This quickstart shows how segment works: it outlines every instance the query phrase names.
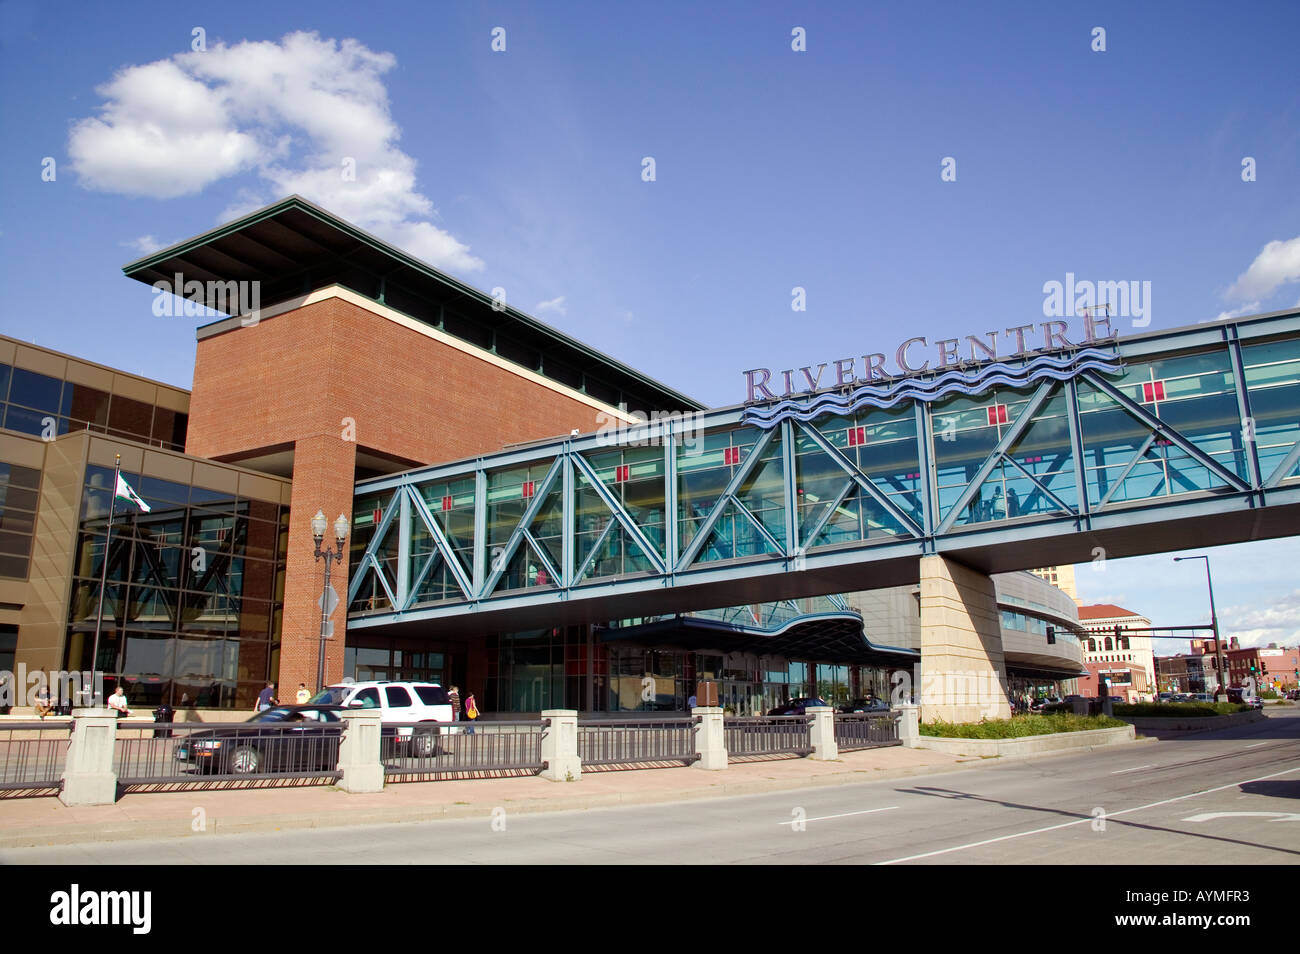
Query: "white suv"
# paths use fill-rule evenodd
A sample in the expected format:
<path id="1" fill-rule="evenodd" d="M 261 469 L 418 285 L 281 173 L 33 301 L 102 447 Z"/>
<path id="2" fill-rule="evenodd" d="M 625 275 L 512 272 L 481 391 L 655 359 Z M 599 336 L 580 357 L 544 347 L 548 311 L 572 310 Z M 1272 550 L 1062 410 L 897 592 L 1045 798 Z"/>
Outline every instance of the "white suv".
<path id="1" fill-rule="evenodd" d="M 453 713 L 447 691 L 438 684 L 421 682 L 387 681 L 365 681 L 328 686 L 311 699 L 311 703 L 319 705 L 337 705 L 347 708 L 376 708 L 381 710 L 381 721 L 384 726 L 398 726 L 390 737 L 394 746 L 412 756 L 426 758 L 437 754 L 437 737 L 442 730 L 422 731 L 409 723 L 453 723 Z"/>

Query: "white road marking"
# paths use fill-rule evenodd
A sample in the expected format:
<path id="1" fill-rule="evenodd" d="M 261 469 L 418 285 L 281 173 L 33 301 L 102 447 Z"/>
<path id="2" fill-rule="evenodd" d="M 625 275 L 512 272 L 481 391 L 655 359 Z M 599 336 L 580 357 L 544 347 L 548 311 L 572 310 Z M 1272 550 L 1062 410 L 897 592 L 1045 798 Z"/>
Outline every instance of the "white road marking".
<path id="1" fill-rule="evenodd" d="M 1150 768 L 1157 767 L 1154 765 L 1144 765 L 1126 769 L 1113 771 L 1111 774 L 1118 774 Z"/>
<path id="2" fill-rule="evenodd" d="M 1280 821 L 1300 821 L 1300 813 L 1278 812 L 1246 812 L 1218 812 L 1202 813 L 1181 819 L 1186 822 L 1200 822 L 1229 817 L 1265 817 Z"/>
<path id="3" fill-rule="evenodd" d="M 889 807 L 845 813 L 802 819 L 793 819 L 789 821 L 785 821 L 778 823 L 781 825 L 788 825 L 793 824 L 797 821 L 803 823 L 814 821 L 853 816 L 897 809 L 899 806 L 889 806 Z"/>
<path id="4" fill-rule="evenodd" d="M 1247 748 L 1259 746 L 1269 744 L 1266 740 L 1265 742 L 1260 742 L 1256 743 L 1246 746 Z"/>
<path id="5" fill-rule="evenodd" d="M 1060 824 L 999 837 L 875 863 L 879 865 L 888 865 L 950 853 L 1027 836 L 1061 829 L 1093 822 L 1094 818 L 1089 816 Z M 1109 813 L 1104 817 L 1109 819 L 1207 794 L 1230 789 L 1254 782 L 1267 780 L 1300 771 L 1300 765 L 1269 775 L 1240 781 L 1115 812 Z"/>

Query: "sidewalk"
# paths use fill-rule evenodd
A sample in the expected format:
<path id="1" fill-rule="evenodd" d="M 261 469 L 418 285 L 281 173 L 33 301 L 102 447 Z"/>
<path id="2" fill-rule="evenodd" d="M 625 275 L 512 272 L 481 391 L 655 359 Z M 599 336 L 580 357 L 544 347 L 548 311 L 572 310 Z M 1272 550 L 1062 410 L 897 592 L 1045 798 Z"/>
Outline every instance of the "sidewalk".
<path id="1" fill-rule="evenodd" d="M 487 816 L 498 806 L 510 813 L 575 810 L 758 793 L 936 773 L 984 760 L 898 746 L 843 753 L 837 762 L 819 762 L 806 758 L 737 762 L 718 772 L 681 767 L 585 772 L 578 782 L 552 782 L 536 777 L 480 778 L 445 781 L 389 783 L 382 793 L 353 795 L 325 785 L 245 789 L 221 789 L 131 793 L 109 806 L 67 807 L 53 797 L 0 799 L 0 848 L 190 836 L 196 832 L 235 833 L 423 821 L 446 818 Z M 199 828 L 199 808 L 207 829 Z"/>

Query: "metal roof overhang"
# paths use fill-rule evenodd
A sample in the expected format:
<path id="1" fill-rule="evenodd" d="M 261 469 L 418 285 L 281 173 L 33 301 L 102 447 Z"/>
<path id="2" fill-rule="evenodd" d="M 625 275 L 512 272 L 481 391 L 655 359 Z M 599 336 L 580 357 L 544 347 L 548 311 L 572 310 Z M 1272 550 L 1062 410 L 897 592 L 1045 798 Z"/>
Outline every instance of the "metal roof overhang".
<path id="1" fill-rule="evenodd" d="M 706 618 L 684 616 L 628 627 L 599 631 L 601 640 L 607 643 L 629 643 L 651 647 L 668 647 L 690 651 L 745 652 L 825 663 L 909 666 L 920 657 L 917 651 L 872 645 L 863 632 L 861 617 L 850 612 L 797 617 L 782 627 L 769 631 L 748 628 Z"/>
<path id="2" fill-rule="evenodd" d="M 1040 678 L 1055 680 L 1079 678 L 1091 675 L 1087 670 L 1077 670 L 1067 667 L 1059 667 L 1006 660 L 1004 664 L 1008 676 L 1014 676 Z"/>
<path id="3" fill-rule="evenodd" d="M 223 286 L 230 282 L 258 282 L 261 309 L 336 283 L 427 323 L 438 325 L 445 307 L 486 334 L 501 331 L 513 341 L 572 368 L 592 376 L 622 392 L 655 402 L 642 410 L 700 410 L 704 405 L 511 307 L 502 307 L 491 296 L 454 278 L 295 195 L 123 266 L 124 275 L 150 285 L 163 281 L 174 291 L 180 275 L 180 297 L 229 314 L 229 297 Z M 186 295 L 184 284 L 198 282 Z"/>

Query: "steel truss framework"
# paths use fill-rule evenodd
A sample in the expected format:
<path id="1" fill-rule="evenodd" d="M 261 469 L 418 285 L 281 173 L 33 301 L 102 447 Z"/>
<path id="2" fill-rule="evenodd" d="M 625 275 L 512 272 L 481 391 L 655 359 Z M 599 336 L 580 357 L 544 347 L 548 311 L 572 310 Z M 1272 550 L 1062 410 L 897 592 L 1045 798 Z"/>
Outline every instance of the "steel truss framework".
<path id="1" fill-rule="evenodd" d="M 1119 376 L 1088 370 L 1067 381 L 1045 380 L 1017 390 L 994 386 L 983 392 L 797 422 L 788 418 L 766 430 L 745 424 L 743 407 L 706 412 L 700 420 L 665 420 L 615 433 L 575 437 L 361 483 L 356 487 L 348 628 L 607 596 L 622 589 L 663 589 L 661 614 L 675 612 L 671 590 L 679 584 L 759 573 L 797 574 L 821 564 L 943 552 L 951 539 L 1012 532 L 1021 540 L 1145 521 L 1153 508 L 1178 504 L 1182 515 L 1244 511 L 1300 502 L 1300 314 L 1287 313 L 1124 339 L 1114 345 L 1125 365 Z"/>

